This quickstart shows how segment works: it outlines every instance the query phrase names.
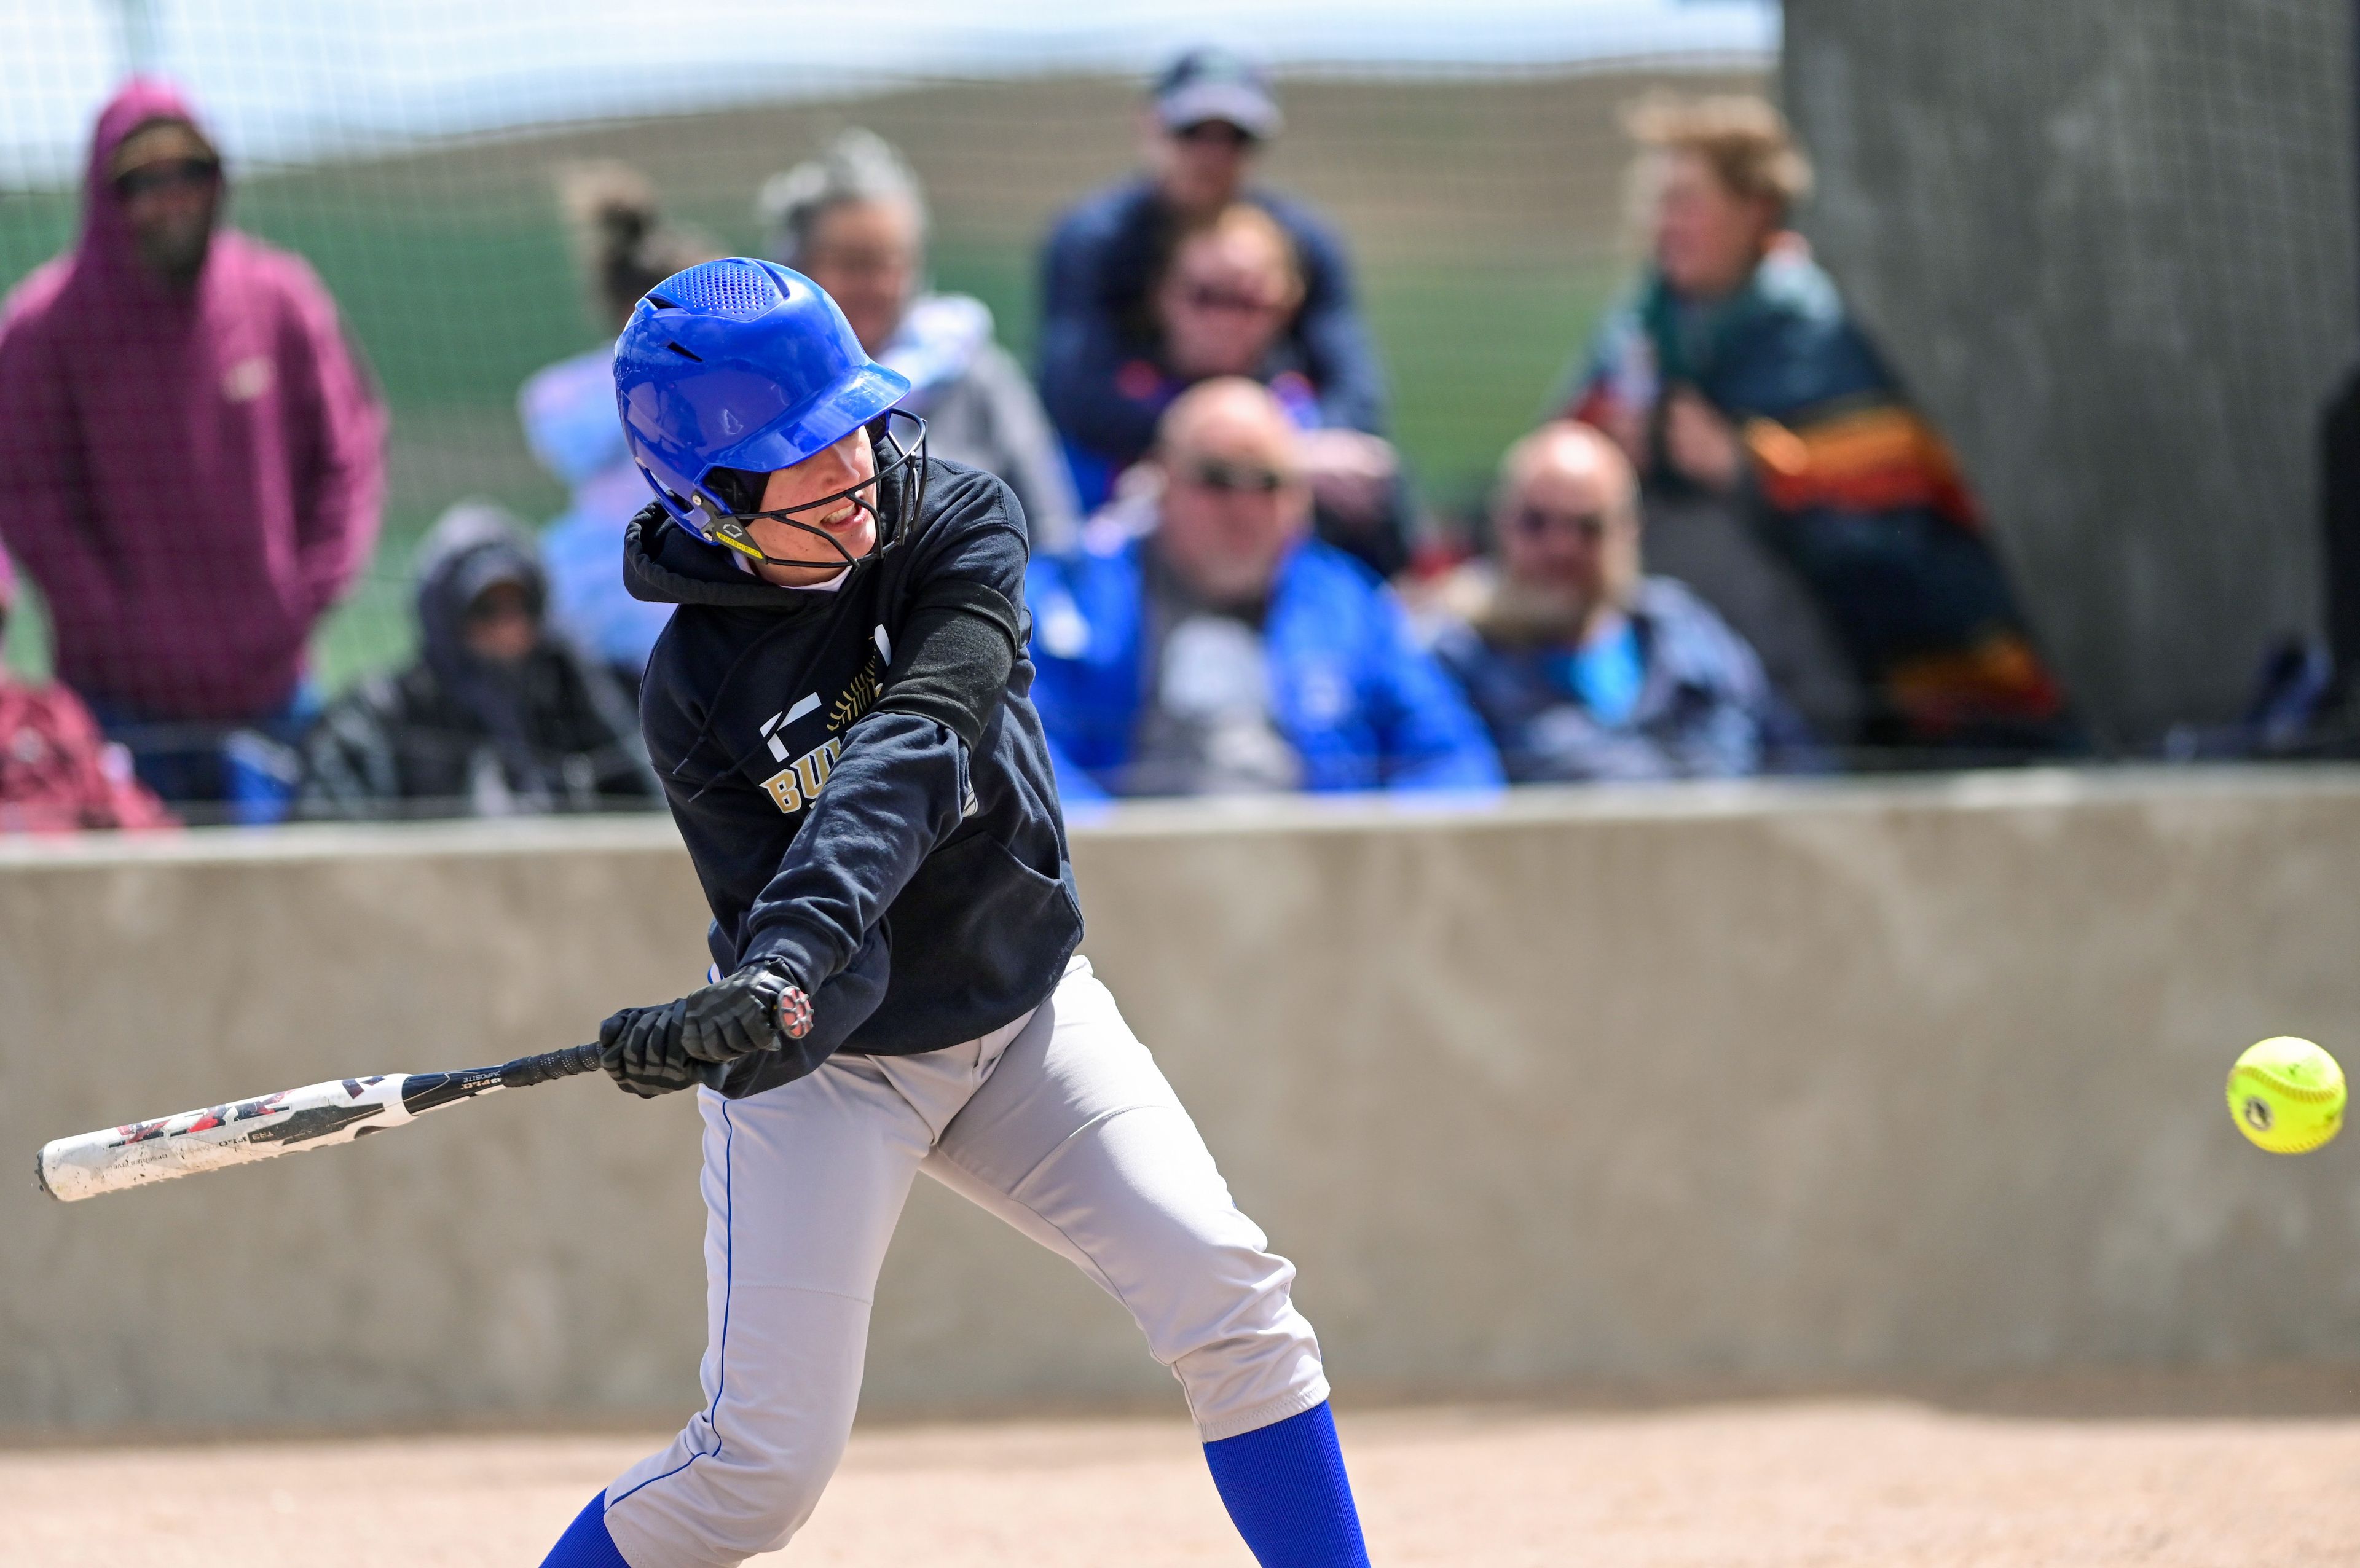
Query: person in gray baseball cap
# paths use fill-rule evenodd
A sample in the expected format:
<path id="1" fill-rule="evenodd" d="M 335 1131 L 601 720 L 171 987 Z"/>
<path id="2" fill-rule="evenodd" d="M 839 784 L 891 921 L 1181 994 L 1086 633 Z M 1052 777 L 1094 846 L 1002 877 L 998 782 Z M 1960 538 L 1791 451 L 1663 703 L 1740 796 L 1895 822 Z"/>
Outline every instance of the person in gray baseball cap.
<path id="1" fill-rule="evenodd" d="M 1384 434 L 1388 399 L 1383 373 L 1356 302 L 1345 247 L 1327 223 L 1300 202 L 1247 181 L 1255 154 L 1284 129 L 1284 119 L 1264 70 L 1232 50 L 1201 46 L 1179 55 L 1154 80 L 1141 116 L 1144 169 L 1073 206 L 1054 225 L 1043 250 L 1040 382 L 1044 405 L 1059 428 L 1085 509 L 1105 501 L 1124 453 L 1137 454 L 1152 444 L 1158 408 L 1117 390 L 1153 373 L 1157 334 L 1151 295 L 1177 238 L 1240 199 L 1265 209 L 1284 229 L 1297 254 L 1305 290 L 1287 348 L 1318 397 L 1324 427 Z"/>
<path id="2" fill-rule="evenodd" d="M 1152 114 L 1164 131 L 1177 133 L 1208 123 L 1221 122 L 1262 143 L 1273 138 L 1284 125 L 1265 71 L 1251 60 L 1228 50 L 1210 47 L 1191 49 L 1166 65 L 1153 85 Z"/>

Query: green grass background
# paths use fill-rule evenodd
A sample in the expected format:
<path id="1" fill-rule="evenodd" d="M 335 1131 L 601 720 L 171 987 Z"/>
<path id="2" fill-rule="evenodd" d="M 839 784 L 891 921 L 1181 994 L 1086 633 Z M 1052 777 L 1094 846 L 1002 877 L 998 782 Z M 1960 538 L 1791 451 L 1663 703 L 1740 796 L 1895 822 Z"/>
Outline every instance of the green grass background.
<path id="1" fill-rule="evenodd" d="M 1033 346 L 1033 248 L 1054 213 L 1081 192 L 1131 168 L 1130 85 L 1088 79 L 1015 84 L 937 83 L 864 99 L 627 123 L 603 123 L 429 148 L 393 158 L 295 169 L 236 170 L 233 222 L 308 258 L 327 283 L 387 393 L 394 418 L 384 539 L 367 576 L 320 631 L 317 662 L 331 687 L 404 659 L 411 642 L 408 565 L 418 538 L 445 506 L 465 495 L 488 495 L 538 522 L 559 509 L 563 494 L 527 453 L 513 409 L 518 385 L 537 368 L 603 340 L 584 297 L 552 191 L 553 171 L 575 158 L 622 158 L 655 178 L 672 214 L 734 251 L 759 247 L 751 201 L 762 177 L 808 153 L 834 128 L 864 123 L 898 142 L 924 178 L 934 203 L 934 283 L 983 298 L 1020 358 Z M 1365 309 L 1394 382 L 1396 436 L 1428 502 L 1444 517 L 1476 504 L 1496 454 L 1537 415 L 1622 272 L 1620 106 L 1661 78 L 1608 74 L 1411 82 L 1300 81 L 1286 89 L 1290 125 L 1263 174 L 1324 208 L 1354 247 Z M 0 278 L 13 282 L 70 241 L 78 198 L 60 192 L 0 192 Z M 20 670 L 47 667 L 38 606 L 11 621 L 5 658 Z"/>

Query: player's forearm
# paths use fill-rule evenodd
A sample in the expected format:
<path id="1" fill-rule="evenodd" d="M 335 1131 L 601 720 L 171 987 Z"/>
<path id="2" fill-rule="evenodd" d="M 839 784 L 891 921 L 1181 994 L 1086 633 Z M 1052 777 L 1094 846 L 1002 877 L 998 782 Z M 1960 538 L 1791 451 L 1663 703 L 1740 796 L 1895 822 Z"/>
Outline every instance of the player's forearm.
<path id="1" fill-rule="evenodd" d="M 956 828 L 968 790 L 967 754 L 964 744 L 941 723 L 908 713 L 880 710 L 859 721 L 783 862 L 749 910 L 741 962 L 779 959 L 806 988 L 814 990 L 843 967 L 933 849 Z"/>

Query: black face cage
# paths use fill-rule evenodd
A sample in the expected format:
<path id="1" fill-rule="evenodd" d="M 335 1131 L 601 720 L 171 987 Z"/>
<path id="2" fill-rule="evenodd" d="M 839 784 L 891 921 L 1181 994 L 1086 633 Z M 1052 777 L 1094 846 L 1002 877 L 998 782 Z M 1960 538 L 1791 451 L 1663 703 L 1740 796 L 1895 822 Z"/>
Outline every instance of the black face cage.
<path id="1" fill-rule="evenodd" d="M 790 508 L 752 510 L 760 493 L 746 494 L 762 476 L 716 470 L 701 482 L 693 509 L 707 539 L 764 564 L 803 569 L 849 569 L 877 557 L 914 529 L 925 496 L 925 424 L 920 416 L 893 408 L 867 424 L 876 458 L 876 471 L 869 480 Z M 877 521 L 876 536 L 869 550 L 857 558 L 835 537 L 812 520 L 849 499 L 867 506 Z M 770 556 L 755 541 L 746 525 L 758 519 L 782 522 L 820 540 L 831 553 L 827 559 L 814 560 Z M 880 503 L 887 478 L 897 476 L 898 503 L 890 517 Z M 716 501 L 728 508 L 716 511 Z"/>

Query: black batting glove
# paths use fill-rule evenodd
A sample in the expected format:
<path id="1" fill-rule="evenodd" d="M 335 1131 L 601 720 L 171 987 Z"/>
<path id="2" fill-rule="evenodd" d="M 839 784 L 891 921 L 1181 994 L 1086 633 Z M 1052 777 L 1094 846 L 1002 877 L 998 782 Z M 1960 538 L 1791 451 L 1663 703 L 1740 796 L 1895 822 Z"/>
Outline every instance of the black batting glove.
<path id="1" fill-rule="evenodd" d="M 601 1064 L 623 1089 L 645 1098 L 691 1087 L 705 1080 L 705 1066 L 727 1062 L 758 1051 L 776 1050 L 787 1040 L 803 1038 L 812 1028 L 812 1007 L 806 994 L 778 970 L 758 964 L 660 1007 L 623 1009 L 600 1026 Z"/>
<path id="2" fill-rule="evenodd" d="M 685 996 L 681 1044 L 688 1055 L 701 1062 L 723 1064 L 758 1051 L 776 1051 L 788 1040 L 800 1040 L 811 1030 L 813 1010 L 806 994 L 783 973 L 765 963 L 748 965 Z"/>
<path id="3" fill-rule="evenodd" d="M 682 1045 L 682 1025 L 686 1005 L 685 998 L 657 1007 L 622 1009 L 606 1019 L 600 1026 L 601 1065 L 624 1090 L 646 1099 L 693 1086 L 701 1081 L 702 1063 L 686 1053 Z"/>

